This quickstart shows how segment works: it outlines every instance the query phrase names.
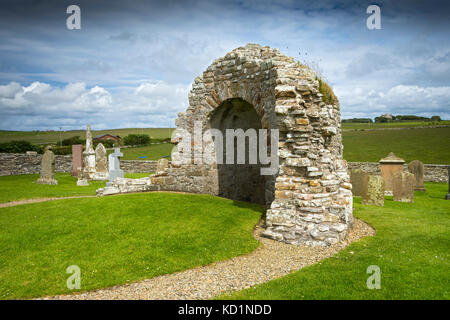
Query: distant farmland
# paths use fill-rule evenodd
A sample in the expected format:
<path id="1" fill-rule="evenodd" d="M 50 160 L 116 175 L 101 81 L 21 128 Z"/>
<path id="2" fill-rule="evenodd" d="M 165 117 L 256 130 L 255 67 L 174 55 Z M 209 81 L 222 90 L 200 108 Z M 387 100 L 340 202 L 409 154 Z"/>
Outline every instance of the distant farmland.
<path id="1" fill-rule="evenodd" d="M 377 123 L 372 125 L 347 123 L 343 124 L 344 157 L 347 161 L 376 162 L 387 155 L 391 151 L 409 162 L 416 159 L 428 164 L 450 164 L 450 126 L 442 128 L 416 128 L 428 124 L 423 122 L 411 122 L 409 127 L 405 122 L 397 123 L 402 129 L 390 129 L 398 126 L 394 124 Z M 60 138 L 58 131 L 47 132 L 0 131 L 0 142 L 7 142 L 13 140 L 25 140 L 35 144 L 42 143 L 58 143 Z M 150 160 L 158 159 L 163 156 L 169 155 L 173 145 L 169 144 L 161 144 L 134 148 L 123 148 L 124 159 L 133 160 L 145 159 Z M 162 128 L 130 128 L 126 129 L 117 129 L 93 131 L 93 136 L 108 133 L 123 136 L 130 134 L 143 133 L 155 138 L 167 138 L 176 129 Z M 79 135 L 83 140 L 85 137 L 85 130 L 61 132 L 62 139 Z M 441 121 L 441 125 L 446 124 L 450 121 Z M 380 130 L 368 130 L 370 129 L 382 129 Z"/>

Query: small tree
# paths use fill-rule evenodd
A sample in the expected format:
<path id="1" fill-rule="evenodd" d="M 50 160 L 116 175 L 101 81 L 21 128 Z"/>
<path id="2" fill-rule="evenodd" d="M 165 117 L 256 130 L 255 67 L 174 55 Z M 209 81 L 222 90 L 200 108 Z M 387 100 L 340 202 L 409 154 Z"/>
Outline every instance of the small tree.
<path id="1" fill-rule="evenodd" d="M 440 122 L 441 121 L 441 117 L 437 115 L 435 115 L 431 117 L 431 121 L 435 122 L 434 121 Z"/>
<path id="2" fill-rule="evenodd" d="M 124 138 L 124 144 L 127 145 L 143 145 L 148 144 L 150 143 L 150 139 L 149 135 L 145 134 L 130 134 L 125 137 Z"/>

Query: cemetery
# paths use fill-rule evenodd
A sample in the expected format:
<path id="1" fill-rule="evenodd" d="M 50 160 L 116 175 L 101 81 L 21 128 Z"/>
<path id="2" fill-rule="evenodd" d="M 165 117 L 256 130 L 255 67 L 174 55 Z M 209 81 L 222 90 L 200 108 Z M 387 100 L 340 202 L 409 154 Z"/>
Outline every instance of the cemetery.
<path id="1" fill-rule="evenodd" d="M 446 281 L 449 264 L 450 166 L 443 164 L 424 163 L 416 159 L 406 161 L 392 148 L 388 154 L 378 154 L 377 162 L 349 162 L 345 161 L 339 101 L 332 92 L 325 95 L 322 81 L 312 69 L 283 54 L 277 49 L 248 43 L 215 60 L 193 83 L 186 112 L 179 112 L 171 142 L 174 146 L 171 156 L 154 161 L 123 159 L 125 147 L 115 146 L 109 150 L 100 142 L 94 147 L 92 128 L 86 123 L 85 144 L 71 145 L 72 155 L 55 155 L 50 146 L 42 153 L 0 154 L 0 259 L 0 299 L 370 299 L 449 299 Z M 256 130 L 255 138 L 277 157 L 276 173 L 260 174 L 274 162 L 231 164 L 222 162 L 218 136 L 223 135 L 223 146 L 230 142 L 224 132 L 231 129 Z M 388 275 L 381 290 L 366 290 L 366 270 L 368 265 L 377 265 Z M 65 269 L 76 264 L 82 271 L 82 288 L 74 290 L 67 287 Z M 262 136 L 263 129 L 279 131 L 277 138 Z M 183 138 L 194 137 L 187 145 L 195 152 L 188 151 Z M 246 146 L 244 158 L 249 160 L 251 147 Z M 212 129 L 216 134 L 213 139 L 204 133 Z M 199 131 L 202 140 L 194 140 Z"/>

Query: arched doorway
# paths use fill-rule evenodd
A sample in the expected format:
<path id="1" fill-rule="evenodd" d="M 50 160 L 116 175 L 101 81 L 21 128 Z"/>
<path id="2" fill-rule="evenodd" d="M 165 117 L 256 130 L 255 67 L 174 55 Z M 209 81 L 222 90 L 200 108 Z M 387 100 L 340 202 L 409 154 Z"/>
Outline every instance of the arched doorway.
<path id="1" fill-rule="evenodd" d="M 216 154 L 218 178 L 218 195 L 224 197 L 235 200 L 246 201 L 261 204 L 266 204 L 265 187 L 266 180 L 260 171 L 261 165 L 259 161 L 255 164 L 249 164 L 250 137 L 245 136 L 245 164 L 238 164 L 237 159 L 238 149 L 238 139 L 234 136 L 234 159 L 233 163 L 227 163 L 226 159 L 227 129 L 241 129 L 245 132 L 250 133 L 247 129 L 255 129 L 257 140 L 259 134 L 258 130 L 262 128 L 261 121 L 253 106 L 245 100 L 238 98 L 233 98 L 224 101 L 221 105 L 216 108 L 210 118 L 209 123 L 211 128 L 220 130 L 223 137 L 223 152 L 218 151 L 216 146 Z"/>

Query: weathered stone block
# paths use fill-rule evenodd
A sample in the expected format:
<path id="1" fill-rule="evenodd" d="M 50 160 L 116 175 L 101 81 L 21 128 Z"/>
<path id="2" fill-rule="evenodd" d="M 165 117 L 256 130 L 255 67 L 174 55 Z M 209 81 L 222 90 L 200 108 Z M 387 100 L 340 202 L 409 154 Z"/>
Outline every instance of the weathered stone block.
<path id="1" fill-rule="evenodd" d="M 394 201 L 405 202 L 414 202 L 414 192 L 415 184 L 416 180 L 414 174 L 407 172 L 399 172 L 394 175 L 393 180 L 393 197 Z"/>
<path id="2" fill-rule="evenodd" d="M 362 199 L 362 205 L 369 205 L 384 206 L 385 183 L 384 179 L 380 176 L 372 175 L 366 175 L 363 182 Z"/>

